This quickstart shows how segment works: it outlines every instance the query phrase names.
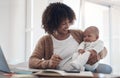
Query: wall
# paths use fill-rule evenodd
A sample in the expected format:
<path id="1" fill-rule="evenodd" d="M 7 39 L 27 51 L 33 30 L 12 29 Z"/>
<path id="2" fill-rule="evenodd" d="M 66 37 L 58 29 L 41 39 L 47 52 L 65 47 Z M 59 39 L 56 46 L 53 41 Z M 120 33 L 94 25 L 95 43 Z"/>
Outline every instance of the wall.
<path id="1" fill-rule="evenodd" d="M 111 65 L 113 68 L 113 72 L 117 74 L 120 74 L 120 61 L 119 63 L 120 57 L 120 47 L 119 49 L 120 45 L 120 7 L 114 6 L 112 6 L 111 9 L 111 36 L 110 34 L 111 37 L 111 41 L 110 39 L 111 43 L 111 47 L 112 45 L 111 50 Z"/>
<path id="2" fill-rule="evenodd" d="M 9 45 L 10 47 L 9 42 L 10 42 L 9 38 L 10 38 L 9 34 L 10 30 L 9 32 L 10 24 L 9 26 L 10 21 L 9 23 L 10 16 L 9 18 L 9 12 L 10 8 L 9 7 L 10 1 L 8 0 L 0 0 L 0 45 L 2 48 L 6 57 L 8 57 L 8 55 L 6 55 L 9 50 Z"/>
<path id="3" fill-rule="evenodd" d="M 24 0 L 10 0 L 10 34 L 11 38 L 10 41 L 10 45 L 13 45 L 11 46 L 10 46 L 10 50 L 12 54 L 10 54 L 14 57 L 12 58 L 8 57 L 11 58 L 8 60 L 12 63 L 16 63 L 24 61 L 25 57 L 24 58 L 25 48 L 25 29 L 26 15 L 26 1 Z M 14 58 L 14 62 L 13 60 Z"/>
<path id="4" fill-rule="evenodd" d="M 25 45 L 25 26 L 26 16 L 25 18 L 26 12 L 26 1 L 24 0 L 0 0 L 0 11 L 1 9 L 0 16 L 1 17 L 0 20 L 0 45 L 1 45 L 5 55 L 8 62 L 8 63 L 12 64 L 16 64 L 17 63 L 22 62 L 24 61 Z"/>
<path id="5" fill-rule="evenodd" d="M 37 42 L 40 36 L 41 37 L 44 33 L 44 32 L 42 28 L 41 27 L 41 20 L 43 11 L 48 4 L 47 5 L 48 1 L 48 0 L 43 1 L 41 0 L 27 0 L 27 23 L 26 27 L 27 25 L 26 32 L 26 60 L 27 62 L 31 54 L 32 53 L 36 43 L 37 43 Z"/>

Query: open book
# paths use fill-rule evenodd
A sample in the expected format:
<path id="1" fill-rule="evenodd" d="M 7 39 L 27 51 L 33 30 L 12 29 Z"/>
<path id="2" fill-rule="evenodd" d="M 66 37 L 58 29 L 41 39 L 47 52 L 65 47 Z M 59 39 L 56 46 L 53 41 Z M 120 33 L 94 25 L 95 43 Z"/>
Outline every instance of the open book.
<path id="1" fill-rule="evenodd" d="M 64 71 L 60 70 L 48 69 L 44 69 L 46 70 L 41 70 L 35 73 L 34 74 L 34 75 L 39 76 L 80 76 L 89 77 L 93 77 L 93 76 L 92 72 L 84 71 L 86 72 L 74 73 L 68 73 Z"/>
<path id="2" fill-rule="evenodd" d="M 47 76 L 59 76 L 64 75 L 65 72 L 60 70 L 48 69 L 44 69 L 46 70 L 41 70 L 33 74 L 40 76 L 38 75 Z"/>

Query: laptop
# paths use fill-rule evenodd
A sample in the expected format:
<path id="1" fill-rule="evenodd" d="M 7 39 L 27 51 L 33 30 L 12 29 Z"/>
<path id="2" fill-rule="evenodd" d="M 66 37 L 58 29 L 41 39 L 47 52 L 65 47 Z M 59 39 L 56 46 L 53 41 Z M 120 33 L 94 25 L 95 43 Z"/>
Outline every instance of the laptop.
<path id="1" fill-rule="evenodd" d="M 11 73 L 24 74 L 30 74 L 37 71 L 40 71 L 36 69 L 24 68 L 17 68 L 19 69 L 16 68 L 10 69 L 5 57 L 1 48 L 0 46 L 0 71 L 6 73 Z"/>

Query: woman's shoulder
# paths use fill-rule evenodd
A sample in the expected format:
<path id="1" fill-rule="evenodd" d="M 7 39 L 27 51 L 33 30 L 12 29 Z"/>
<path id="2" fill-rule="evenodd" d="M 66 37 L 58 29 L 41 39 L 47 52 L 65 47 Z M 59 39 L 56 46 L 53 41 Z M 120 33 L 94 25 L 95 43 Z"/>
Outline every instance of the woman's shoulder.
<path id="1" fill-rule="evenodd" d="M 69 29 L 70 33 L 77 42 L 80 43 L 83 41 L 83 31 L 78 29 L 70 29 L 70 31 Z"/>
<path id="2" fill-rule="evenodd" d="M 83 31 L 79 29 L 71 29 L 69 30 L 71 34 L 83 34 Z"/>
<path id="3" fill-rule="evenodd" d="M 47 41 L 47 42 L 50 41 L 51 41 L 51 36 L 47 34 L 45 35 L 44 35 L 38 39 L 38 43 L 43 43 Z"/>
<path id="4" fill-rule="evenodd" d="M 71 31 L 83 31 L 80 29 L 68 29 Z"/>
<path id="5" fill-rule="evenodd" d="M 51 36 L 48 34 L 47 34 L 43 36 L 39 39 L 42 40 L 51 39 Z"/>

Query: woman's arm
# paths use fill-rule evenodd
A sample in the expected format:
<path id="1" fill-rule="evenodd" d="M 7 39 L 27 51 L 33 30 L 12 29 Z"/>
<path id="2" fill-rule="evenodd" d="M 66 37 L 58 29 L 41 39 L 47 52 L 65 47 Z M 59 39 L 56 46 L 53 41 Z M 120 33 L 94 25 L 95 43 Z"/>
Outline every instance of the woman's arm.
<path id="1" fill-rule="evenodd" d="M 32 54 L 29 59 L 29 67 L 32 68 L 38 69 L 41 68 L 47 68 L 49 63 L 49 60 L 41 60 L 44 59 L 45 57 L 44 53 L 45 55 L 44 51 L 45 53 L 44 48 L 45 48 L 44 45 L 45 47 L 44 42 L 44 38 L 41 38 L 38 42 Z"/>
<path id="2" fill-rule="evenodd" d="M 39 69 L 40 68 L 45 69 L 46 68 L 55 69 L 58 65 L 62 59 L 57 55 L 52 55 L 52 57 L 48 60 L 42 60 L 38 58 L 34 57 L 35 58 L 31 57 L 29 61 L 29 66 L 30 68 L 34 68 Z"/>
<path id="3" fill-rule="evenodd" d="M 101 59 L 103 59 L 107 54 L 107 50 L 104 46 L 104 49 L 98 54 L 93 50 L 92 49 L 92 54 L 89 58 L 88 62 L 86 63 L 92 65 L 97 62 Z"/>
<path id="4" fill-rule="evenodd" d="M 32 55 L 31 56 L 29 60 L 29 67 L 32 68 L 39 69 L 42 68 L 40 69 L 52 68 L 56 68 L 62 59 L 57 55 L 53 55 L 49 48 L 50 47 L 47 43 L 50 41 L 45 39 L 47 38 L 45 37 L 44 37 L 40 39 L 37 44 L 34 50 Z M 48 46 L 45 46 L 46 45 Z"/>
<path id="5" fill-rule="evenodd" d="M 107 54 L 107 50 L 104 46 L 104 49 L 98 54 L 100 57 L 100 59 L 103 59 Z"/>

